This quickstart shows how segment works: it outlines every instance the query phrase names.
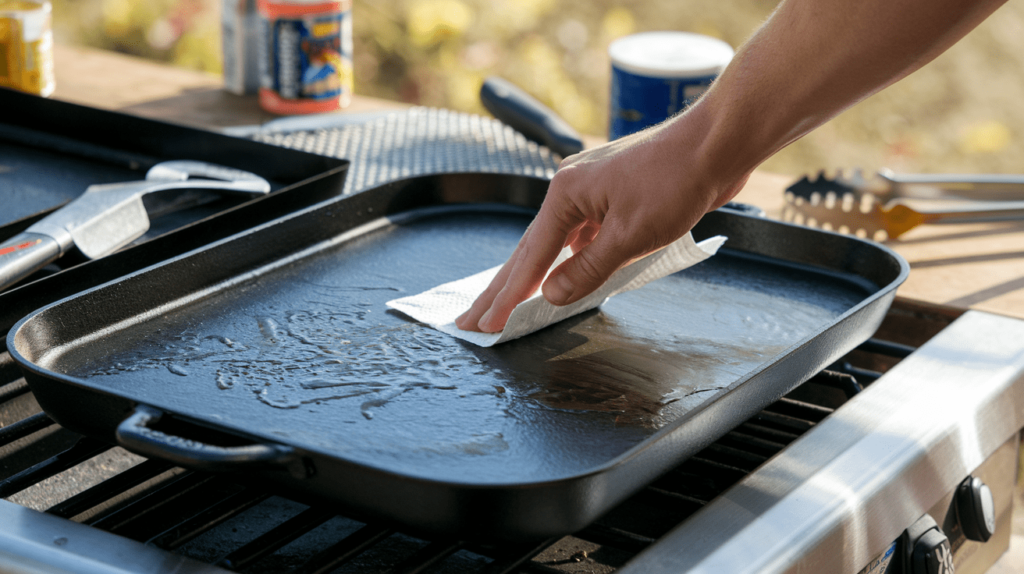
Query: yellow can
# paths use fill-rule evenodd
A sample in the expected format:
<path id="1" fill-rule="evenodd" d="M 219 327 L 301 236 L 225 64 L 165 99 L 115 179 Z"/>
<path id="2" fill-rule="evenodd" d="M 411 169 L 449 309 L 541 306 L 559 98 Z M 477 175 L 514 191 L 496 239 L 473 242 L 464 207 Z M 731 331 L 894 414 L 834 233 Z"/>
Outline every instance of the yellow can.
<path id="1" fill-rule="evenodd" d="M 51 24 L 52 5 L 46 0 L 0 0 L 0 87 L 11 88 L 44 96 L 50 96 L 55 88 L 53 61 L 53 40 Z"/>

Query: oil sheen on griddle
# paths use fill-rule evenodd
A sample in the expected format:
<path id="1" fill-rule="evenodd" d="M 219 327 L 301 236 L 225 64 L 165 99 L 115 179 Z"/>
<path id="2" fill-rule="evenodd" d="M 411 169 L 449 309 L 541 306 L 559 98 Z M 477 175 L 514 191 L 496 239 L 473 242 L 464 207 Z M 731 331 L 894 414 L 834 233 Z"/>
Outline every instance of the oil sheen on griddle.
<path id="1" fill-rule="evenodd" d="M 105 338 L 101 343 L 111 350 L 101 364 L 76 364 L 74 350 L 61 359 L 72 371 L 123 391 L 160 392 L 166 408 L 201 405 L 210 418 L 241 429 L 257 420 L 260 433 L 315 449 L 343 450 L 346 456 L 370 465 L 386 456 L 390 468 L 405 468 L 419 476 L 483 483 L 569 476 L 620 454 L 835 317 L 864 295 L 855 288 L 828 283 L 828 297 L 818 296 L 828 279 L 809 274 L 766 272 L 756 262 L 720 254 L 698 266 L 614 298 L 599 308 L 513 342 L 486 349 L 456 340 L 387 309 L 383 303 L 500 264 L 515 245 L 530 219 L 509 214 L 471 216 L 439 215 L 388 228 L 285 267 L 223 293 Z"/>

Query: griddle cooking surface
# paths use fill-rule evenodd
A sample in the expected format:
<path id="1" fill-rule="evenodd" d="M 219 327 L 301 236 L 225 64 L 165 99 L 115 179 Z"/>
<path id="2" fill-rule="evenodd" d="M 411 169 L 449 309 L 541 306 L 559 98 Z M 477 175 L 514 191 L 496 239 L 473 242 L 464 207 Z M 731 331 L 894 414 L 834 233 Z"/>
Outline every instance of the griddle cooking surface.
<path id="1" fill-rule="evenodd" d="M 402 474 L 463 484 L 509 484 L 572 476 L 601 466 L 837 318 L 871 293 L 859 281 L 751 258 L 725 248 L 707 262 L 610 300 L 602 307 L 519 340 L 486 349 L 463 343 L 387 309 L 384 303 L 500 264 L 511 252 L 531 218 L 528 214 L 496 209 L 489 212 L 452 208 L 383 228 L 304 257 L 202 300 L 49 356 L 43 365 L 148 404 L 261 436 Z"/>

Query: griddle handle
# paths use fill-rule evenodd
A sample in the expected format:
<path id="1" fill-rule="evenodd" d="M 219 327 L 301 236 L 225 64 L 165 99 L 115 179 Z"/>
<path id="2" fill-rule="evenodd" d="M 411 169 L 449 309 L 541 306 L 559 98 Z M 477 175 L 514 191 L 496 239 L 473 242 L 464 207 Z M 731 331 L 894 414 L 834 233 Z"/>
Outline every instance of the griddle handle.
<path id="1" fill-rule="evenodd" d="M 132 414 L 117 426 L 116 435 L 118 443 L 125 448 L 142 455 L 163 459 L 185 467 L 207 471 L 234 471 L 258 468 L 279 468 L 304 478 L 311 475 L 307 465 L 291 447 L 274 444 L 259 444 L 225 447 L 172 435 L 149 427 L 163 416 L 162 411 L 139 403 Z"/>

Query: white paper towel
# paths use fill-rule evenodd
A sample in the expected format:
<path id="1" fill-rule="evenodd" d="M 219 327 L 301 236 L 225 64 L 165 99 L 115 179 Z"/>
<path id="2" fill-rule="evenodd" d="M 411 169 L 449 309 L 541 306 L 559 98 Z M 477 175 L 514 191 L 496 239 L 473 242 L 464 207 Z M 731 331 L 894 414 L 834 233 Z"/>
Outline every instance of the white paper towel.
<path id="1" fill-rule="evenodd" d="M 593 293 L 570 305 L 556 306 L 548 303 L 539 290 L 514 309 L 503 331 L 495 333 L 483 333 L 459 329 L 454 322 L 457 317 L 468 310 L 479 294 L 483 292 L 502 267 L 498 266 L 463 279 L 444 284 L 419 294 L 386 302 L 388 306 L 436 329 L 466 341 L 486 347 L 518 338 L 598 306 L 611 296 L 638 288 L 651 281 L 685 269 L 714 255 L 727 238 L 720 236 L 712 237 L 696 245 L 690 233 L 666 247 L 615 272 L 603 286 Z M 572 254 L 566 247 L 552 266 L 552 270 Z"/>

